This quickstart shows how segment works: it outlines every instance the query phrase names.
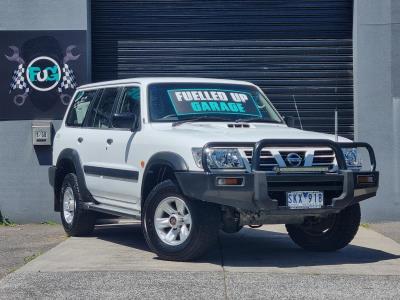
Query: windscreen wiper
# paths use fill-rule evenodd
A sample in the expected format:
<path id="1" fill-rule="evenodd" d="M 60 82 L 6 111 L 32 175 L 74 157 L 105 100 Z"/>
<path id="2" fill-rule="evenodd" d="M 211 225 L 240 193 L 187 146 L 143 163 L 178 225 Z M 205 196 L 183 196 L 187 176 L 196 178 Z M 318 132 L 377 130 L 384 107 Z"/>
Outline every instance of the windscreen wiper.
<path id="1" fill-rule="evenodd" d="M 185 119 L 173 122 L 172 125 L 174 127 L 178 126 L 182 124 L 192 122 L 211 121 L 233 121 L 229 118 L 216 116 L 201 116 L 193 118 Z"/>
<path id="2" fill-rule="evenodd" d="M 240 118 L 235 120 L 236 123 L 244 122 L 247 123 L 253 122 L 270 123 L 278 123 L 278 124 L 282 123 L 282 122 L 274 120 L 267 120 L 262 118 L 256 117 L 258 118 Z"/>

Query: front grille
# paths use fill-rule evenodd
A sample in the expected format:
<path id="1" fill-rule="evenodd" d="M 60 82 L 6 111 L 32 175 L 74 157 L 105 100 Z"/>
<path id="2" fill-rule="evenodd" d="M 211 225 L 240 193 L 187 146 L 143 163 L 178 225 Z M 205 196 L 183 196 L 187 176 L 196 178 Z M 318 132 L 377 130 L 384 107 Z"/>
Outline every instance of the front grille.
<path id="1" fill-rule="evenodd" d="M 274 153 L 282 158 L 280 166 L 271 151 L 265 150 L 261 150 L 260 165 L 260 169 L 263 171 L 273 171 L 276 166 L 283 167 L 290 166 L 287 160 L 287 156 L 291 153 L 296 153 L 302 158 L 302 162 L 299 167 L 319 166 L 325 166 L 331 169 L 335 166 L 335 155 L 333 150 L 327 149 L 319 149 L 314 151 L 312 160 L 309 160 L 309 165 L 306 165 L 307 157 L 306 159 L 307 151 L 300 149 L 296 150 L 280 150 Z M 251 167 L 252 161 L 252 150 L 246 149 L 243 152 Z M 283 161 L 284 165 L 281 165 Z"/>
<path id="2" fill-rule="evenodd" d="M 314 151 L 313 166 L 327 166 L 330 170 L 334 165 L 335 159 L 335 155 L 333 150 L 316 150 Z"/>
<path id="3" fill-rule="evenodd" d="M 276 159 L 275 159 L 270 151 L 263 151 L 265 150 L 261 151 L 260 164 L 260 169 L 264 171 L 273 171 L 274 167 L 278 166 Z M 244 152 L 247 159 L 251 167 L 252 161 L 252 155 L 253 151 L 251 150 L 245 150 Z"/>

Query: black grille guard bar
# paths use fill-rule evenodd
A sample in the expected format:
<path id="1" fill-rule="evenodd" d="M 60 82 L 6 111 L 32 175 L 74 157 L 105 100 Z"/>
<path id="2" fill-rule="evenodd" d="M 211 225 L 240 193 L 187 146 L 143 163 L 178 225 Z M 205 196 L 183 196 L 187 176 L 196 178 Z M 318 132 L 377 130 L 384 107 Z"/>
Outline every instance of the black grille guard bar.
<path id="1" fill-rule="evenodd" d="M 376 171 L 376 160 L 375 153 L 371 145 L 367 143 L 363 142 L 349 142 L 351 143 L 342 142 L 337 144 L 342 148 L 366 148 L 368 152 L 371 166 L 371 171 Z"/>
<path id="2" fill-rule="evenodd" d="M 368 143 L 360 142 L 354 142 L 338 143 L 330 140 L 320 139 L 263 139 L 255 143 L 243 142 L 211 142 L 204 145 L 202 152 L 202 161 L 203 169 L 207 172 L 211 172 L 211 171 L 207 163 L 207 149 L 211 148 L 232 147 L 246 147 L 253 148 L 252 161 L 252 171 L 260 171 L 260 158 L 262 149 L 268 147 L 326 147 L 330 148 L 334 151 L 339 170 L 346 170 L 347 168 L 343 152 L 340 150 L 343 148 L 366 148 L 369 154 L 371 166 L 371 171 L 376 171 L 376 160 L 374 150 Z"/>

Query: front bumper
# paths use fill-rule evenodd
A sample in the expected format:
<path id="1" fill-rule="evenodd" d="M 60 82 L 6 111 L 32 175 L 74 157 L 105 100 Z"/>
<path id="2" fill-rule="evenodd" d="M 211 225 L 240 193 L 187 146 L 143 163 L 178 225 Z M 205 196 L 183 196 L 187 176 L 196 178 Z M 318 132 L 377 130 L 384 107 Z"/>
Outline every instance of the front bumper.
<path id="1" fill-rule="evenodd" d="M 379 183 L 379 174 L 376 170 L 375 156 L 371 146 L 365 143 L 337 143 L 327 140 L 262 140 L 253 145 L 252 167 L 250 171 L 227 172 L 210 170 L 207 165 L 205 152 L 212 147 L 248 147 L 248 144 L 234 143 L 209 143 L 203 147 L 203 164 L 204 172 L 176 172 L 175 174 L 180 187 L 184 195 L 191 198 L 254 212 L 262 212 L 274 215 L 314 215 L 336 213 L 348 206 L 376 195 Z M 269 146 L 280 147 L 296 146 L 305 147 L 330 147 L 335 153 L 338 169 L 336 173 L 277 173 L 260 170 L 260 154 L 262 149 Z M 286 201 L 286 193 L 293 191 L 324 191 L 324 205 L 318 209 L 293 210 L 288 207 Z M 371 171 L 353 171 L 347 169 L 341 148 L 350 148 L 353 147 L 363 147 L 367 149 L 370 155 Z M 220 186 L 217 180 L 222 178 L 239 178 L 242 184 L 238 185 Z M 374 178 L 369 182 L 362 182 L 359 178 L 367 176 Z"/>
<path id="2" fill-rule="evenodd" d="M 365 199 L 375 196 L 378 188 L 379 172 L 374 171 L 368 172 L 355 172 L 346 170 L 338 174 L 295 174 L 290 175 L 284 174 L 270 175 L 265 172 L 237 173 L 178 172 L 175 174 L 181 189 L 184 195 L 191 198 L 255 212 L 262 211 L 276 215 L 282 215 L 299 214 L 300 210 L 293 210 L 288 207 L 286 201 L 286 193 L 292 191 L 324 191 L 324 204 L 322 208 L 318 209 L 301 210 L 302 214 L 312 214 L 335 213 L 350 205 Z M 218 186 L 217 181 L 222 178 L 243 178 L 243 184 L 239 186 Z M 357 183 L 357 177 L 360 175 L 372 175 L 374 178 L 374 183 L 364 184 Z"/>

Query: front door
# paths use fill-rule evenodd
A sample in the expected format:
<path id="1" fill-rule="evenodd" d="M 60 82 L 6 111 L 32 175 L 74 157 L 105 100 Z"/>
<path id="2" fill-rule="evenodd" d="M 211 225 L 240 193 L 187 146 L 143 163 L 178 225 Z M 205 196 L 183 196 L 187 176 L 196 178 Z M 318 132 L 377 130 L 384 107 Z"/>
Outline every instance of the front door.
<path id="1" fill-rule="evenodd" d="M 129 86 L 124 89 L 118 105 L 115 112 L 117 114 L 134 115 L 132 122 L 122 127 L 117 124 L 112 124 L 113 130 L 108 131 L 107 139 L 112 143 L 108 145 L 107 149 L 106 158 L 119 173 L 119 177 L 111 177 L 107 187 L 109 195 L 114 198 L 137 211 L 140 211 L 140 188 L 138 183 L 140 162 L 137 159 L 135 152 L 135 137 L 139 127 L 140 119 L 140 86 Z"/>

